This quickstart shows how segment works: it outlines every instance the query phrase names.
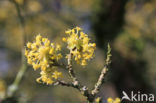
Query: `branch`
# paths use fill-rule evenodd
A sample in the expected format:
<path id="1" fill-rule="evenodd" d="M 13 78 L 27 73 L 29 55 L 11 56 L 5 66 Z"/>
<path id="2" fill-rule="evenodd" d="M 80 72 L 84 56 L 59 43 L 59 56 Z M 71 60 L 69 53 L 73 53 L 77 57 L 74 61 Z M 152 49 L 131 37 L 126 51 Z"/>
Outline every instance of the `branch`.
<path id="1" fill-rule="evenodd" d="M 101 86 L 104 80 L 104 78 L 107 72 L 108 68 L 105 66 L 102 70 L 98 80 L 94 87 L 94 88 L 91 93 L 93 94 L 91 95 L 95 95 L 94 96 L 98 93 Z"/>
<path id="2" fill-rule="evenodd" d="M 68 72 L 73 81 L 71 85 L 70 83 L 70 85 L 63 82 L 60 82 L 61 85 L 74 87 L 74 88 L 78 89 L 81 93 L 82 95 L 86 97 L 89 103 L 92 103 L 94 99 L 93 98 L 93 97 L 90 92 L 89 93 L 88 87 L 82 85 L 78 80 L 75 75 L 74 71 L 72 67 L 72 54 L 70 51 L 70 54 L 68 56 L 68 67 L 67 65 Z"/>
<path id="3" fill-rule="evenodd" d="M 20 21 L 21 25 L 23 25 L 24 27 L 25 23 L 24 18 L 21 12 L 21 10 L 18 3 L 14 0 L 8 0 L 13 3 L 16 9 L 18 17 Z"/>
<path id="4" fill-rule="evenodd" d="M 74 86 L 75 85 L 79 85 L 79 82 L 76 77 L 74 71 L 72 67 L 72 53 L 70 51 L 70 54 L 68 56 L 68 66 L 67 67 L 69 75 L 73 81 Z"/>
<path id="5" fill-rule="evenodd" d="M 24 17 L 21 12 L 21 10 L 19 4 L 14 0 L 9 0 L 15 7 L 15 8 L 17 12 L 18 17 L 20 25 L 21 25 L 22 35 L 22 47 L 21 54 L 22 58 L 21 56 L 22 65 L 18 72 L 14 81 L 8 88 L 7 92 L 7 96 L 10 97 L 14 95 L 12 94 L 16 93 L 14 92 L 18 90 L 19 83 L 20 83 L 25 72 L 27 68 L 26 60 L 24 54 L 24 46 L 26 42 L 25 28 L 25 24 Z"/>
<path id="6" fill-rule="evenodd" d="M 55 63 L 49 66 L 51 67 L 56 66 L 62 68 L 62 69 L 66 68 L 66 65 L 62 63 L 54 62 Z"/>
<path id="7" fill-rule="evenodd" d="M 99 91 L 103 83 L 105 75 L 107 74 L 109 64 L 111 63 L 110 56 L 111 58 L 111 49 L 109 44 L 108 43 L 108 48 L 107 55 L 104 67 L 102 70 L 98 80 L 94 87 L 94 88 L 91 92 L 93 96 L 97 96 L 96 95 Z"/>
<path id="8" fill-rule="evenodd" d="M 68 82 L 58 80 L 57 82 L 53 84 L 54 86 L 58 85 L 70 87 L 74 87 L 75 88 L 73 84 L 71 83 L 66 83 Z"/>
<path id="9" fill-rule="evenodd" d="M 53 83 L 54 86 L 59 85 L 63 86 L 70 87 L 77 89 L 79 91 L 80 91 L 81 94 L 85 97 L 86 97 L 89 103 L 92 103 L 94 99 L 93 98 L 93 97 L 89 92 L 88 88 L 85 86 L 83 86 L 79 84 L 80 85 L 75 85 L 72 83 L 70 83 L 63 81 L 58 80 L 54 85 Z"/>
<path id="10" fill-rule="evenodd" d="M 15 6 L 16 12 L 17 10 L 17 14 L 19 21 L 19 22 L 21 26 L 21 28 L 23 32 L 22 34 L 23 38 L 23 44 L 22 42 L 23 46 L 22 44 L 23 48 L 26 43 L 26 38 L 27 38 L 25 34 L 25 20 L 23 15 L 22 14 L 19 4 L 14 0 L 8 0 Z"/>

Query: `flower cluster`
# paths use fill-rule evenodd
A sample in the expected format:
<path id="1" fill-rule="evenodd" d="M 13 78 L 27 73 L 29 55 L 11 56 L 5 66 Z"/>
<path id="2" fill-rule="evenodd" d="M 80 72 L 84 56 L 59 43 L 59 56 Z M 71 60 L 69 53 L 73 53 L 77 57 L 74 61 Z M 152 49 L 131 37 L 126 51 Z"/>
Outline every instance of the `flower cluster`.
<path id="1" fill-rule="evenodd" d="M 64 37 L 62 40 L 65 42 L 67 42 L 68 48 L 71 51 L 69 52 L 73 54 L 72 55 L 77 63 L 82 65 L 86 65 L 87 64 L 87 60 L 91 59 L 92 58 L 94 54 L 94 50 L 96 49 L 96 44 L 94 43 L 89 43 L 90 39 L 89 40 L 88 35 L 81 31 L 83 30 L 79 27 L 77 27 L 70 30 L 68 30 L 65 32 L 67 35 L 67 37 Z"/>
<path id="2" fill-rule="evenodd" d="M 43 38 L 41 35 L 37 35 L 39 36 L 36 36 L 36 41 L 32 43 L 28 42 L 27 45 L 25 52 L 25 56 L 27 57 L 27 62 L 32 65 L 34 70 L 36 70 L 40 68 L 41 68 L 41 73 L 40 71 L 41 77 L 37 79 L 38 82 L 42 82 L 41 81 L 48 84 L 51 84 L 62 75 L 61 72 L 58 72 L 57 69 L 58 60 L 62 58 L 61 52 L 60 54 L 59 52 L 61 49 L 60 45 L 56 45 L 56 46 L 52 43 L 47 38 Z"/>
<path id="3" fill-rule="evenodd" d="M 60 45 L 54 45 L 54 43 L 51 43 L 47 38 L 43 38 L 41 35 L 37 35 L 36 38 L 35 42 L 32 43 L 28 42 L 25 51 L 25 55 L 27 58 L 27 62 L 32 65 L 34 70 L 41 69 L 40 75 L 42 76 L 37 79 L 37 82 L 41 82 L 45 83 L 50 84 L 54 83 L 56 80 L 62 76 L 62 73 L 57 71 L 57 66 L 59 65 L 58 61 L 62 58 L 61 52 L 60 54 L 59 52 L 61 49 Z M 77 27 L 76 28 L 69 30 L 65 32 L 68 36 L 65 38 L 63 38 L 63 41 L 67 42 L 67 47 L 70 51 L 71 56 L 75 59 L 76 62 L 82 65 L 86 65 L 87 64 L 87 60 L 89 60 L 93 57 L 95 48 L 96 48 L 96 44 L 94 43 L 90 43 L 90 39 L 88 38 L 87 34 L 83 33 L 81 28 Z"/>
<path id="4" fill-rule="evenodd" d="M 109 103 L 121 103 L 121 102 L 120 98 L 116 98 L 114 101 L 112 98 L 108 98 L 107 101 Z"/>

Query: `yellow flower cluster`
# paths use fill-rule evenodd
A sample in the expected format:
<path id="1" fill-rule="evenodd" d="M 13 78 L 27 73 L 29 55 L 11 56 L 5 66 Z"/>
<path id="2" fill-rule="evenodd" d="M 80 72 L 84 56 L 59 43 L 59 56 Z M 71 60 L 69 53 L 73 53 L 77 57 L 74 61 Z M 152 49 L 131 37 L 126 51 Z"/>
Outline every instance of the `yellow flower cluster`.
<path id="1" fill-rule="evenodd" d="M 61 49 L 60 45 L 56 45 L 56 46 L 52 43 L 47 38 L 43 38 L 41 35 L 37 35 L 36 37 L 36 41 L 32 43 L 28 42 L 25 50 L 25 55 L 27 58 L 27 62 L 32 65 L 34 70 L 36 70 L 40 68 L 41 68 L 41 73 L 40 71 L 41 77 L 36 80 L 39 82 L 41 81 L 48 84 L 51 84 L 62 75 L 60 71 L 59 73 L 57 70 L 56 64 L 58 64 L 58 60 L 62 58 L 61 52 L 60 54 L 59 52 Z"/>
<path id="2" fill-rule="evenodd" d="M 108 98 L 107 101 L 109 103 L 121 103 L 121 102 L 120 98 L 116 98 L 114 101 L 112 98 Z"/>
<path id="3" fill-rule="evenodd" d="M 96 49 L 96 44 L 94 43 L 89 43 L 90 39 L 89 40 L 88 35 L 81 31 L 83 30 L 79 27 L 75 27 L 77 28 L 74 28 L 70 30 L 68 30 L 65 32 L 68 36 L 63 38 L 62 40 L 65 42 L 67 42 L 68 48 L 71 51 L 69 52 L 73 54 L 72 55 L 77 63 L 82 65 L 86 65 L 87 64 L 87 60 L 91 59 L 92 58 L 94 54 L 94 50 Z"/>

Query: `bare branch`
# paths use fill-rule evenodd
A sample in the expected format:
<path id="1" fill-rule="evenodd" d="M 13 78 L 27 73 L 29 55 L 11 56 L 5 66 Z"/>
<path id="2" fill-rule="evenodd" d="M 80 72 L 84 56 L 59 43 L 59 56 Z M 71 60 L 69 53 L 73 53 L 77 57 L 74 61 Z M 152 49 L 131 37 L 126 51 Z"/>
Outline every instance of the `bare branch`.
<path id="1" fill-rule="evenodd" d="M 15 7 L 15 8 L 17 12 L 17 17 L 18 17 L 22 32 L 22 46 L 21 55 L 22 55 L 21 59 L 22 63 L 21 67 L 18 72 L 14 81 L 13 84 L 11 84 L 8 88 L 7 92 L 7 96 L 9 97 L 13 96 L 13 95 L 18 89 L 18 87 L 26 70 L 27 68 L 26 60 L 24 54 L 24 46 L 26 42 L 25 28 L 25 24 L 24 17 L 22 14 L 19 4 L 14 0 L 9 0 Z"/>
<path id="2" fill-rule="evenodd" d="M 58 80 L 54 85 L 53 83 L 54 86 L 59 85 L 63 86 L 70 87 L 77 89 L 79 91 L 80 91 L 81 94 L 85 97 L 86 97 L 89 103 L 92 103 L 94 99 L 93 98 L 93 97 L 89 92 L 88 88 L 85 86 L 83 86 L 79 84 L 80 85 L 75 85 L 72 83 L 70 83 L 63 81 Z"/>
<path id="3" fill-rule="evenodd" d="M 102 70 L 98 80 L 94 87 L 94 88 L 91 92 L 92 95 L 95 96 L 96 96 L 96 95 L 99 91 L 99 90 L 101 87 L 103 83 L 104 79 L 105 76 L 108 70 L 108 67 L 111 62 L 111 58 L 110 60 L 111 54 L 111 49 L 109 44 L 108 43 L 108 48 L 107 55 L 104 68 Z"/>
<path id="4" fill-rule="evenodd" d="M 67 84 L 63 82 L 62 84 L 61 82 L 62 85 L 69 86 L 73 87 L 77 89 L 81 92 L 82 95 L 86 97 L 89 103 L 92 103 L 94 99 L 93 98 L 93 97 L 90 92 L 89 93 L 88 87 L 82 85 L 78 80 L 75 75 L 74 71 L 72 67 L 72 54 L 70 51 L 70 54 L 68 56 L 68 66 L 67 67 L 69 74 L 73 81 L 72 84 L 68 85 Z"/>
<path id="5" fill-rule="evenodd" d="M 105 66 L 102 70 L 98 80 L 97 83 L 96 83 L 94 88 L 91 93 L 93 94 L 91 95 L 95 95 L 94 96 L 98 93 L 101 86 L 104 80 L 105 75 L 106 75 L 108 68 Z"/>

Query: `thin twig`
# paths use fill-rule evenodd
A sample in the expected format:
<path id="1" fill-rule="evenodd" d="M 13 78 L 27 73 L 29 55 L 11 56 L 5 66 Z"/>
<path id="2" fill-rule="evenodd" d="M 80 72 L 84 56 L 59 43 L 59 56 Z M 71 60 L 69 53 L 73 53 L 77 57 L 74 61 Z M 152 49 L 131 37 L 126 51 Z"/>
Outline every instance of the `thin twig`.
<path id="1" fill-rule="evenodd" d="M 70 83 L 63 81 L 58 80 L 54 85 L 53 83 L 54 86 L 58 85 L 70 87 L 76 88 L 75 87 L 72 83 Z"/>

